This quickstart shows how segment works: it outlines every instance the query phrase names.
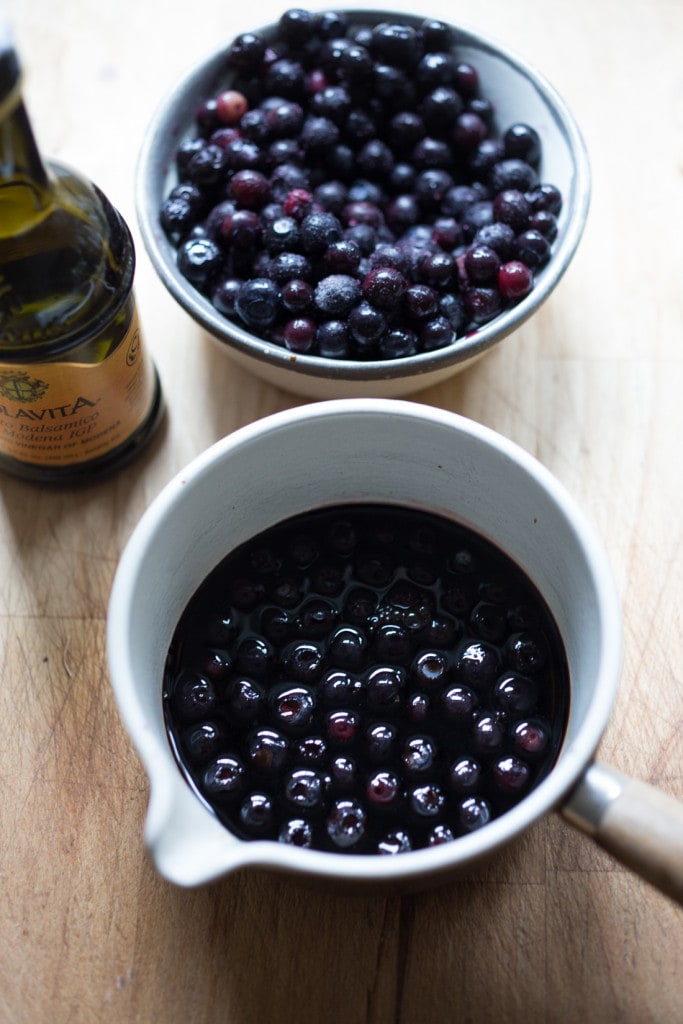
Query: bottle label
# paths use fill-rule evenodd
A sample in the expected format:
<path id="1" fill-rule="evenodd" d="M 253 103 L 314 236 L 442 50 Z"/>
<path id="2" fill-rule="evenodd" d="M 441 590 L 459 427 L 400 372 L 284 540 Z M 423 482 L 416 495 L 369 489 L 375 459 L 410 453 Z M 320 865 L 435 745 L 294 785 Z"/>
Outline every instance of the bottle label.
<path id="1" fill-rule="evenodd" d="M 0 452 L 22 462 L 48 467 L 68 466 L 89 461 L 107 454 L 125 442 L 145 421 L 154 399 L 155 377 L 153 364 L 144 351 L 137 312 L 135 312 L 126 336 L 102 362 L 89 364 L 62 362 L 21 364 L 0 362 Z"/>

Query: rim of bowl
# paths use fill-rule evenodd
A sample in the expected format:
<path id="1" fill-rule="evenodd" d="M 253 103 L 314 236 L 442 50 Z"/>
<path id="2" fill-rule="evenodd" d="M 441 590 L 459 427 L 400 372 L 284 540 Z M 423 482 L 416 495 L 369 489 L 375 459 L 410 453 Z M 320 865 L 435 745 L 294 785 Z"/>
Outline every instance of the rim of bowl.
<path id="1" fill-rule="evenodd" d="M 232 37 L 193 66 L 160 102 L 145 132 L 136 167 L 135 198 L 137 217 L 145 247 L 159 278 L 181 307 L 218 342 L 256 360 L 302 375 L 355 382 L 411 377 L 470 360 L 483 353 L 523 325 L 550 295 L 569 266 L 583 234 L 591 198 L 591 173 L 587 149 L 576 119 L 560 94 L 541 72 L 510 48 L 466 26 L 451 24 L 454 34 L 454 46 L 470 46 L 496 56 L 516 70 L 538 92 L 567 142 L 572 161 L 572 177 L 569 195 L 563 202 L 564 227 L 553 247 L 551 259 L 538 275 L 531 293 L 491 321 L 444 348 L 391 360 L 335 360 L 319 356 L 295 354 L 274 343 L 257 337 L 219 313 L 207 299 L 182 276 L 176 265 L 176 251 L 158 222 L 158 211 L 162 197 L 158 184 L 168 176 L 170 160 L 159 161 L 158 150 L 165 151 L 171 138 L 177 143 L 189 128 L 189 123 L 178 123 L 177 110 L 185 95 L 206 78 L 208 83 L 222 77 L 220 69 Z M 372 24 L 393 18 L 415 27 L 427 17 L 388 10 L 338 9 L 360 24 Z M 278 28 L 274 22 L 251 30 L 271 37 Z"/>
<path id="2" fill-rule="evenodd" d="M 148 842 L 160 873 L 178 884 L 199 885 L 244 866 L 261 867 L 332 880 L 364 882 L 397 882 L 448 873 L 470 867 L 518 836 L 542 816 L 560 805 L 591 761 L 609 721 L 618 688 L 622 645 L 622 626 L 619 600 L 606 554 L 591 524 L 564 485 L 531 454 L 495 431 L 461 415 L 410 401 L 380 398 L 328 400 L 278 412 L 243 427 L 212 445 L 171 479 L 143 513 L 122 554 L 110 597 L 107 627 L 107 644 L 111 683 L 122 719 L 146 770 L 151 788 L 147 825 L 154 816 L 154 829 L 147 829 Z M 540 486 L 566 519 L 590 569 L 606 641 L 602 646 L 589 708 L 573 740 L 562 747 L 559 758 L 549 775 L 516 806 L 481 829 L 450 843 L 388 857 L 370 854 L 348 856 L 316 850 L 295 848 L 271 841 L 242 841 L 218 822 L 212 812 L 192 790 L 176 764 L 169 743 L 163 748 L 150 726 L 135 685 L 136 672 L 131 644 L 129 607 L 154 534 L 166 523 L 183 491 L 230 459 L 231 453 L 268 434 L 325 417 L 356 417 L 360 415 L 426 420 L 446 426 L 494 448 Z M 192 799 L 195 819 L 213 823 L 211 850 L 192 863 L 191 837 L 184 839 L 182 854 L 157 857 L 157 841 L 168 832 L 178 832 L 173 816 L 179 800 L 185 808 Z M 159 712 L 161 716 L 161 683 L 159 679 Z"/>

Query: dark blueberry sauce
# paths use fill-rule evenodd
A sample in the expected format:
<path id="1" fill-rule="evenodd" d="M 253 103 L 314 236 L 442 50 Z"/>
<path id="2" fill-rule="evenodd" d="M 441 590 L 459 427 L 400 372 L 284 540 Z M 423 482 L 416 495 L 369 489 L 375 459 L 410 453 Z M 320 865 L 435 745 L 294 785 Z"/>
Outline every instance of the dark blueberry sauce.
<path id="1" fill-rule="evenodd" d="M 345 505 L 296 516 L 265 531 L 230 553 L 195 592 L 177 625 L 168 656 L 163 687 L 163 707 L 171 745 L 187 781 L 227 828 L 245 840 L 265 839 L 343 853 L 397 853 L 450 841 L 481 827 L 519 802 L 551 770 L 562 740 L 568 712 L 569 690 L 564 650 L 551 614 L 535 586 L 511 559 L 475 532 L 440 516 L 392 505 Z"/>
<path id="2" fill-rule="evenodd" d="M 494 104 L 483 94 L 477 68 L 458 57 L 457 34 L 443 22 L 356 24 L 351 14 L 290 9 L 281 16 L 274 38 L 244 32 L 226 47 L 224 79 L 198 106 L 190 134 L 174 149 L 176 180 L 159 205 L 160 224 L 176 249 L 179 272 L 226 317 L 257 336 L 296 353 L 340 360 L 397 359 L 443 348 L 470 334 L 525 298 L 551 256 L 563 200 L 557 187 L 542 179 L 543 155 L 539 132 L 527 123 L 499 124 Z"/>

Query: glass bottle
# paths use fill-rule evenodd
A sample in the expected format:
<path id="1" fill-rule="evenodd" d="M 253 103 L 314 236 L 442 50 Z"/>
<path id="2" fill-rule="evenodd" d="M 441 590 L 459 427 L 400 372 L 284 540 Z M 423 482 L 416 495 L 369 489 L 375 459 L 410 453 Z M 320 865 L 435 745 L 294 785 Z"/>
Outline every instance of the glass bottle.
<path id="1" fill-rule="evenodd" d="M 36 481 L 66 483 L 88 481 L 122 466 L 149 440 L 161 419 L 163 404 L 157 371 L 143 344 L 133 291 L 135 256 L 131 234 L 121 215 L 94 184 L 62 165 L 41 158 L 22 99 L 20 66 L 7 22 L 0 11 L 0 468 Z"/>

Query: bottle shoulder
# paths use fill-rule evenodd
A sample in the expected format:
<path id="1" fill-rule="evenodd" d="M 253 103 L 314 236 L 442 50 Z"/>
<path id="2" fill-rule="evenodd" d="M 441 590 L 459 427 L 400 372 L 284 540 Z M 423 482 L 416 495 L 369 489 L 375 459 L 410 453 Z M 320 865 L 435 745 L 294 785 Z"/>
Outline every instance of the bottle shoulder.
<path id="1" fill-rule="evenodd" d="M 16 168 L 9 174 L 0 173 L 0 253 L 4 244 L 8 248 L 22 238 L 26 238 L 41 230 L 46 221 L 57 215 L 66 220 L 74 218 L 74 229 L 82 222 L 102 230 L 106 230 L 105 202 L 92 183 L 67 166 L 54 162 L 46 163 L 47 174 L 44 180 L 37 179 L 36 175 Z"/>
<path id="2" fill-rule="evenodd" d="M 102 330 L 125 302 L 132 287 L 135 265 L 134 245 L 130 231 L 123 218 L 106 196 L 95 184 L 65 165 L 50 161 L 48 196 L 40 198 L 25 220 L 28 226 L 0 239 L 0 358 L 47 358 L 78 345 Z"/>

